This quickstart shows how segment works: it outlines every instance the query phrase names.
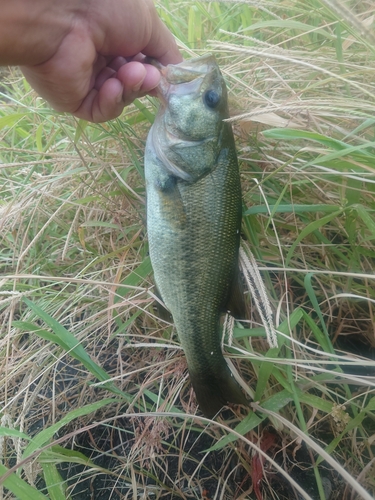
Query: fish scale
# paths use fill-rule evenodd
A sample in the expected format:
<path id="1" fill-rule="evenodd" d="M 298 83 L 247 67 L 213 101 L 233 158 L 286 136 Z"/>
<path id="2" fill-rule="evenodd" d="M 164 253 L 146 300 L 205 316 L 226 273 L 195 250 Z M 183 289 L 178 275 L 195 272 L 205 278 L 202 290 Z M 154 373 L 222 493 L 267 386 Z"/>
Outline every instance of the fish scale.
<path id="1" fill-rule="evenodd" d="M 213 417 L 226 403 L 246 403 L 246 399 L 234 379 L 223 356 L 221 348 L 220 316 L 230 307 L 230 299 L 238 281 L 238 255 L 240 239 L 241 209 L 241 193 L 239 173 L 231 124 L 223 121 L 228 115 L 226 87 L 214 57 L 209 55 L 164 68 L 160 90 L 161 106 L 146 143 L 145 166 L 147 197 L 147 221 L 150 255 L 156 283 L 162 298 L 172 315 L 180 341 L 186 355 L 189 373 L 200 408 L 206 416 Z M 219 103 L 212 109 L 204 102 L 210 90 L 210 100 L 220 97 Z"/>

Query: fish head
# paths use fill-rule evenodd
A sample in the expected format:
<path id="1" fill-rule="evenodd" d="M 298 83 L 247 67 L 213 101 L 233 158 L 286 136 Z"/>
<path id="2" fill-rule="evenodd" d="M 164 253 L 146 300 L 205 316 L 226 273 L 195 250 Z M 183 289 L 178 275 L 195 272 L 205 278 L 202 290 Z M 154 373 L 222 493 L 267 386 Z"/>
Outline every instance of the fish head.
<path id="1" fill-rule="evenodd" d="M 161 69 L 162 78 L 157 89 L 157 94 L 161 102 L 158 114 L 153 126 L 152 141 L 158 156 L 169 172 L 185 180 L 194 181 L 204 175 L 212 169 L 219 152 L 218 144 L 221 139 L 223 127 L 223 119 L 228 118 L 227 89 L 214 55 L 208 54 L 201 57 L 191 59 L 176 65 L 169 65 Z"/>
<path id="2" fill-rule="evenodd" d="M 214 56 L 209 54 L 204 56 L 185 61 L 177 65 L 168 65 L 162 72 L 162 79 L 159 88 L 159 95 L 165 107 L 165 113 L 164 122 L 168 133 L 172 134 L 177 138 L 195 141 L 203 140 L 212 137 L 217 137 L 223 119 L 228 117 L 227 94 L 225 83 Z"/>

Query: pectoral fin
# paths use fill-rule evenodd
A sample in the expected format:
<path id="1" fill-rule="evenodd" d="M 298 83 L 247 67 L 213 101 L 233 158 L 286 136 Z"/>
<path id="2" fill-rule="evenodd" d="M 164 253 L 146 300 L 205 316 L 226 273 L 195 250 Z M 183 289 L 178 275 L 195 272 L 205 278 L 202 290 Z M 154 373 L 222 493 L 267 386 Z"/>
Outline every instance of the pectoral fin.
<path id="1" fill-rule="evenodd" d="M 155 182 L 162 209 L 162 217 L 166 220 L 172 229 L 180 230 L 184 228 L 186 224 L 186 214 L 180 191 L 178 187 L 178 180 L 174 177 L 163 172 L 155 178 Z"/>

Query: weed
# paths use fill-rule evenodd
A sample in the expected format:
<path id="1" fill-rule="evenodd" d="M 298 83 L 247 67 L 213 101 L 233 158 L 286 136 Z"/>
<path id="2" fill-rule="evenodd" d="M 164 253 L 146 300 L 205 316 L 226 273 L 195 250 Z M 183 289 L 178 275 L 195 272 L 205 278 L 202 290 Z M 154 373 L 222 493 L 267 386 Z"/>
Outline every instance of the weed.
<path id="1" fill-rule="evenodd" d="M 374 498 L 375 374 L 374 286 L 375 188 L 374 86 L 375 43 L 373 29 L 374 2 L 319 0 L 196 2 L 162 0 L 158 11 L 177 38 L 186 57 L 210 51 L 216 55 L 229 86 L 233 125 L 241 167 L 244 203 L 243 236 L 258 264 L 270 302 L 278 343 L 269 349 L 265 329 L 250 296 L 251 320 L 234 326 L 232 342 L 224 348 L 254 402 L 249 409 L 225 412 L 215 423 L 201 418 L 187 376 L 186 363 L 172 324 L 158 318 L 153 307 L 155 297 L 145 229 L 144 144 L 157 104 L 148 97 L 127 108 L 119 119 L 102 125 L 92 125 L 52 112 L 14 69 L 1 73 L 0 104 L 0 316 L 0 498 L 64 499 L 68 498 L 271 499 L 353 500 Z"/>

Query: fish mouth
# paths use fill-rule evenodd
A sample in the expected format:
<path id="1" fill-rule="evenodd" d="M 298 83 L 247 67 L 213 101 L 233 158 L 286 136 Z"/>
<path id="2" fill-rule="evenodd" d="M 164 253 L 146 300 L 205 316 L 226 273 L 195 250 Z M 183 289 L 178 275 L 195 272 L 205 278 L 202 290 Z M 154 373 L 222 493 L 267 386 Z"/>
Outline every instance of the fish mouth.
<path id="1" fill-rule="evenodd" d="M 218 67 L 214 56 L 210 53 L 180 63 L 175 65 L 168 65 L 164 67 L 157 67 L 161 73 L 162 77 L 158 87 L 156 89 L 158 95 L 162 102 L 166 103 L 173 86 L 173 94 L 180 95 L 184 95 L 198 92 L 204 80 L 210 78 L 210 74 Z"/>
<path id="2" fill-rule="evenodd" d="M 201 78 L 211 72 L 216 66 L 216 60 L 212 54 L 206 54 L 206 55 L 194 58 L 180 63 L 176 65 L 169 65 L 165 67 L 165 79 L 171 84 L 176 85 L 190 82 L 198 78 Z"/>

